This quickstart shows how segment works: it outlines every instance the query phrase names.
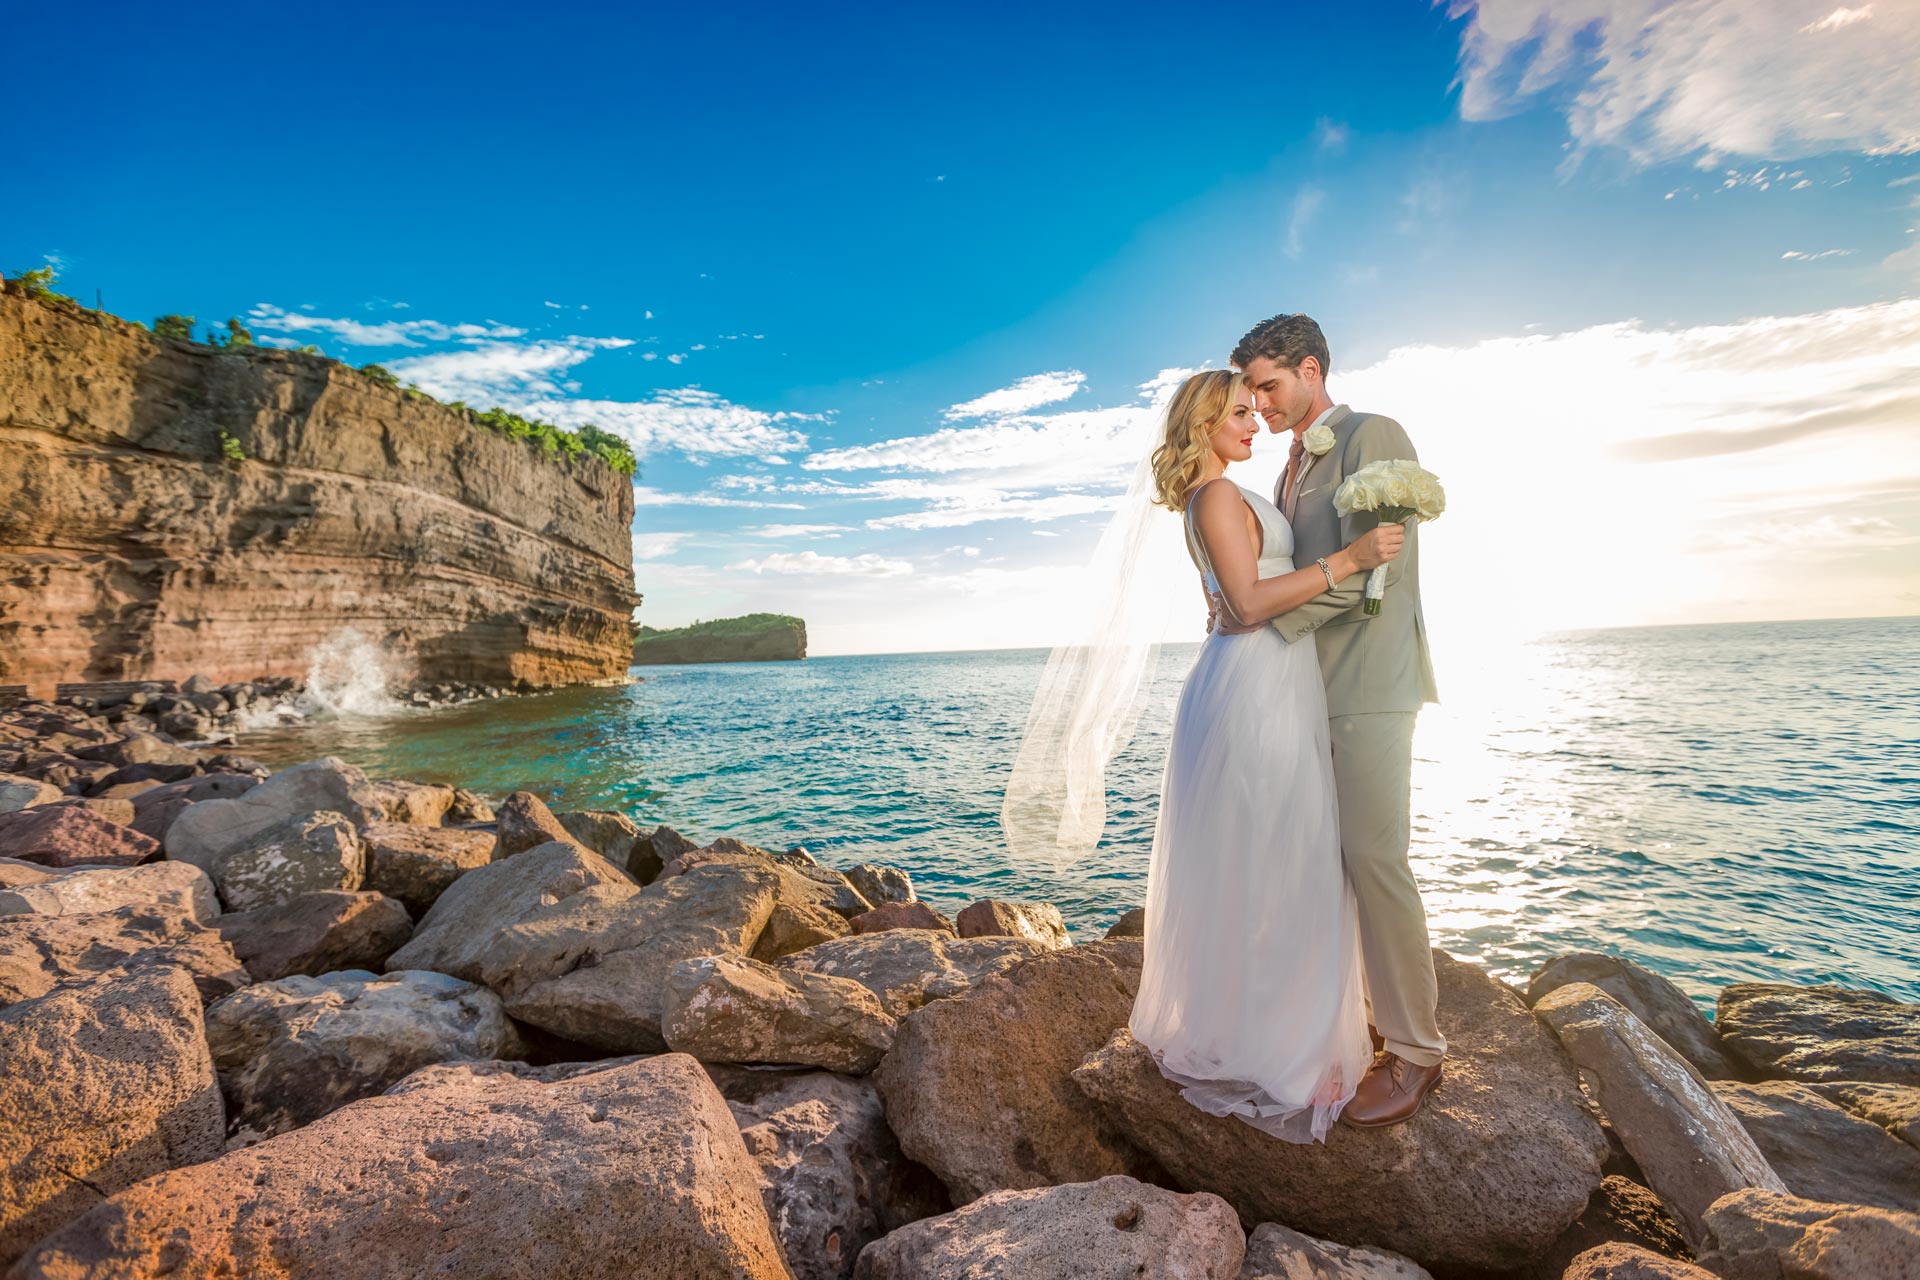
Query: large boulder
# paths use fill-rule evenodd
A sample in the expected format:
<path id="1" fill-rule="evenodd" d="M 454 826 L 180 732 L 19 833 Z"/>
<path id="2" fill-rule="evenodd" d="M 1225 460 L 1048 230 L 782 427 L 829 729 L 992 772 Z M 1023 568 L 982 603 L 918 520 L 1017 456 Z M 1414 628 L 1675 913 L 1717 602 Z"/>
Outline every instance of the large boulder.
<path id="1" fill-rule="evenodd" d="M 213 883 L 203 871 L 188 864 L 162 861 L 128 867 L 83 867 L 50 873 L 38 882 L 0 891 L 0 916 L 23 914 L 70 915 L 113 910 L 125 906 L 140 906 L 163 912 L 173 912 L 209 924 L 220 912 Z"/>
<path id="2" fill-rule="evenodd" d="M 1859 1206 L 1814 1202 L 1779 1193 L 1752 1190 L 1735 1193 L 1715 1203 L 1706 1214 L 1715 1244 L 1698 1260 L 1721 1280 L 1915 1280 L 1920 1277 L 1920 1215 Z"/>
<path id="3" fill-rule="evenodd" d="M 633 876 L 632 862 L 636 846 L 644 839 L 644 832 L 629 818 L 620 812 L 607 810 L 561 812 L 555 815 L 563 830 L 576 841 Z"/>
<path id="4" fill-rule="evenodd" d="M 962 939 L 926 929 L 896 929 L 824 941 L 780 958 L 775 967 L 851 978 L 875 993 L 888 1013 L 900 1018 L 931 1000 L 957 994 L 989 975 L 1049 950 L 1028 940 L 1008 937 Z"/>
<path id="5" fill-rule="evenodd" d="M 1554 990 L 1576 982 L 1592 984 L 1616 999 L 1710 1080 L 1736 1078 L 1743 1074 L 1723 1050 L 1719 1034 L 1690 998 L 1672 982 L 1630 960 L 1600 953 L 1578 952 L 1554 957 L 1533 974 L 1525 996 L 1530 1007 Z"/>
<path id="6" fill-rule="evenodd" d="M 868 1243 L 903 1225 L 952 1208 L 935 1178 L 903 1157 L 886 1123 L 880 1099 L 869 1081 L 823 1071 L 771 1071 L 708 1065 L 709 1073 L 732 1109 L 748 1153 L 759 1167 L 761 1196 L 796 1280 L 847 1280 L 860 1251 Z"/>
<path id="7" fill-rule="evenodd" d="M 1769 984 L 1736 984 L 1722 991 L 1715 1022 L 1729 1051 L 1759 1075 L 1821 1082 L 1841 1081 L 1920 1085 L 1920 1005 L 1902 1003 L 1878 992 L 1829 986 L 1800 986 Z"/>
<path id="8" fill-rule="evenodd" d="M 662 823 L 637 841 L 627 868 L 637 883 L 646 884 L 662 875 L 665 866 L 677 858 L 698 848 L 696 843 Z"/>
<path id="9" fill-rule="evenodd" d="M 769 963 L 818 943 L 847 935 L 851 930 L 846 918 L 831 910 L 811 903 L 776 900 L 775 907 L 752 951 L 753 958 Z"/>
<path id="10" fill-rule="evenodd" d="M 300 895 L 284 903 L 220 916 L 213 922 L 256 982 L 271 981 L 298 974 L 315 975 L 337 970 L 382 968 L 390 955 L 410 939 L 414 926 L 403 905 L 377 892 L 327 890 Z"/>
<path id="11" fill-rule="evenodd" d="M 388 960 L 388 968 L 426 967 L 485 984 L 505 998 L 510 1015 L 554 1034 L 610 1052 L 648 1052 L 667 1048 L 661 1029 L 667 972 L 680 959 L 719 953 L 744 954 L 752 945 L 773 909 L 778 879 L 764 867 L 709 866 L 639 889 L 606 861 L 571 842 L 541 846 L 461 877 L 422 922 L 414 940 Z M 494 878 L 531 859 L 535 860 L 514 885 L 550 883 L 569 892 L 494 893 Z M 472 901 L 489 909 L 468 928 L 454 927 Z"/>
<path id="12" fill-rule="evenodd" d="M 368 807 L 377 810 L 386 823 L 439 827 L 454 803 L 454 789 L 450 786 L 401 780 L 382 780 L 368 784 L 373 797 Z"/>
<path id="13" fill-rule="evenodd" d="M 1517 1274 L 1516 1280 L 1559 1280 L 1576 1257 L 1604 1244 L 1623 1244 L 1667 1258 L 1686 1260 L 1693 1256 L 1673 1217 L 1652 1190 L 1621 1175 L 1609 1174 L 1590 1200 L 1584 1212 L 1534 1265 Z"/>
<path id="14" fill-rule="evenodd" d="M 779 901 L 784 904 L 805 905 L 834 912 L 849 922 L 873 909 L 871 904 L 857 892 L 840 872 L 728 838 L 701 849 L 683 853 L 665 865 L 657 879 L 668 879 L 701 866 L 723 865 L 769 869 L 779 876 Z"/>
<path id="15" fill-rule="evenodd" d="M 191 805 L 202 800 L 236 798 L 257 786 L 262 779 L 243 773 L 219 772 L 163 784 L 143 791 L 133 797 L 135 812 L 133 827 L 163 844 L 174 820 Z"/>
<path id="16" fill-rule="evenodd" d="M 413 970 L 377 976 L 362 969 L 299 977 L 256 983 L 206 1008 L 206 1034 L 234 1130 L 260 1138 L 302 1126 L 355 1100 L 381 1093 L 424 1065 L 456 1059 L 495 1059 L 521 1056 L 525 1049 L 498 997 L 486 989 L 442 974 Z"/>
<path id="17" fill-rule="evenodd" d="M 1792 1082 L 1778 1081 L 1753 1084 L 1722 1082 L 1714 1086 L 1717 1096 L 1730 1108 L 1791 1194 L 1805 1199 L 1910 1210 L 1920 1206 L 1920 1154 L 1879 1126 L 1820 1096 L 1807 1086 Z"/>
<path id="18" fill-rule="evenodd" d="M 997 936 L 1003 935 L 1026 938 L 1051 948 L 1072 946 L 1072 939 L 1058 907 L 1047 903 L 1011 902 L 983 898 L 962 909 L 954 921 L 960 937 Z"/>
<path id="19" fill-rule="evenodd" d="M 1733 1113 L 1715 1095 L 1699 1071 L 1608 994 L 1591 984 L 1574 983 L 1542 996 L 1534 1012 L 1549 1025 L 1592 1086 L 1601 1109 L 1654 1190 L 1668 1207 L 1692 1248 L 1699 1250 L 1706 1242 L 1704 1211 L 1721 1196 L 1749 1186 L 1782 1192 L 1786 1187 Z"/>
<path id="20" fill-rule="evenodd" d="M 339 813 L 357 826 L 380 820 L 381 798 L 359 769 L 331 756 L 285 769 L 233 798 L 201 799 L 173 819 L 164 836 L 167 857 L 196 864 L 216 875 L 220 861 L 262 832 L 289 819 L 319 812 Z"/>
<path id="21" fill-rule="evenodd" d="M 1070 1078 L 1083 1059 L 1126 1025 L 1140 977 L 1142 950 L 1138 940 L 1119 940 L 1047 952 L 992 976 L 952 998 L 931 1002 L 906 1016 L 875 1078 L 887 1106 L 888 1119 L 906 1153 L 939 1174 L 957 1203 L 966 1203 L 996 1189 L 1028 1189 L 1121 1174 L 1150 1179 L 1157 1175 L 1152 1162 L 1114 1128 Z"/>
<path id="22" fill-rule="evenodd" d="M 358 890 L 364 881 L 365 849 L 354 824 L 344 816 L 324 811 L 291 817 L 259 831 L 221 857 L 209 871 L 229 911 L 243 911 L 283 904 L 302 894 L 330 890 Z"/>
<path id="23" fill-rule="evenodd" d="M 878 864 L 860 863 L 846 869 L 843 874 L 858 893 L 875 906 L 890 902 L 913 901 L 916 895 L 909 873 L 902 869 Z"/>
<path id="24" fill-rule="evenodd" d="M 869 990 L 852 980 L 813 973 L 780 970 L 740 955 L 710 954 L 680 960 L 667 972 L 661 1026 L 667 1046 L 706 1061 L 803 1065 L 860 1075 L 872 1070 L 893 1042 L 895 1022 Z"/>
<path id="25" fill-rule="evenodd" d="M 1145 937 L 1145 907 L 1134 907 L 1127 910 L 1110 925 L 1104 936 L 1109 939 L 1124 937 Z"/>
<path id="26" fill-rule="evenodd" d="M 178 745 L 155 733 L 136 731 L 124 737 L 72 748 L 71 754 L 79 758 L 105 762 L 120 767 L 143 764 L 193 765 L 199 762 L 199 753 Z"/>
<path id="27" fill-rule="evenodd" d="M 1436 950 L 1440 1026 L 1450 1045 L 1442 1081 L 1418 1114 L 1403 1124 L 1381 1128 L 1336 1127 L 1324 1144 L 1295 1144 L 1272 1137 L 1235 1117 L 1214 1117 L 1191 1105 L 1160 1071 L 1148 1049 L 1123 1030 L 1072 1074 L 1075 1080 L 1133 1142 L 1157 1158 L 1181 1186 L 1222 1194 L 1247 1222 L 1277 1221 L 1338 1243 L 1384 1247 L 1406 1255 L 1437 1273 L 1515 1270 L 1546 1250 L 1583 1211 L 1600 1180 L 1606 1143 L 1564 1051 L 1516 994 L 1477 968 Z"/>
<path id="28" fill-rule="evenodd" d="M 1389 1251 L 1346 1246 L 1301 1234 L 1277 1223 L 1263 1223 L 1250 1232 L 1238 1280 L 1432 1280 L 1430 1273 L 1409 1259 Z"/>
<path id="29" fill-rule="evenodd" d="M 538 796 L 525 790 L 512 792 L 498 809 L 496 818 L 497 842 L 493 854 L 494 860 L 502 860 L 536 847 L 553 842 L 579 843 Z"/>
<path id="30" fill-rule="evenodd" d="M 1116 1175 L 1093 1181 L 1031 1190 L 995 1192 L 953 1212 L 910 1224 L 869 1245 L 858 1255 L 855 1280 L 926 1280 L 931 1277 L 1000 1277 L 1038 1280 L 1236 1280 L 1247 1245 L 1231 1206 L 1207 1193 L 1185 1195 Z"/>
<path id="31" fill-rule="evenodd" d="M 956 931 L 953 922 L 923 900 L 916 899 L 905 902 L 890 902 L 849 918 L 848 922 L 854 934 L 867 934 L 892 929 L 927 929 L 954 935 Z"/>
<path id="32" fill-rule="evenodd" d="M 0 773 L 0 813 L 8 813 L 58 800 L 63 794 L 58 787 L 41 780 L 8 773 Z"/>
<path id="33" fill-rule="evenodd" d="M 35 1240 L 96 1205 L 102 1198 L 179 1165 L 211 1159 L 221 1153 L 224 1134 L 222 1103 L 204 1035 L 199 995 L 183 970 L 150 966 L 75 983 L 0 1010 L 0 1075 L 7 1103 L 0 1107 L 0 1267 L 8 1264 Z"/>
<path id="34" fill-rule="evenodd" d="M 84 807 L 55 803 L 0 814 L 0 856 L 53 867 L 98 866 L 133 866 L 159 857 L 160 844 L 131 827 L 110 820 Z"/>
<path id="35" fill-rule="evenodd" d="M 1881 1127 L 1911 1147 L 1920 1150 L 1920 1086 L 1843 1083 L 1809 1085 L 1814 1092 Z"/>
<path id="36" fill-rule="evenodd" d="M 376 823 L 361 832 L 366 852 L 366 887 L 400 901 L 415 918 L 423 917 L 449 885 L 463 874 L 491 864 L 497 837 L 489 831 L 395 823 Z"/>
<path id="37" fill-rule="evenodd" d="M 91 977 L 123 968 L 137 968 L 151 965 L 184 969 L 206 1004 L 248 984 L 252 980 L 218 930 L 176 912 L 131 905 L 110 911 L 58 916 L 39 915 L 0 917 L 0 1007 L 45 994 L 63 982 Z"/>
<path id="38" fill-rule="evenodd" d="M 150 1280 L 183 1274 L 248 1276 L 269 1273 L 284 1280 L 408 1280 L 425 1275 L 618 1280 L 655 1276 L 689 1280 L 783 1280 L 787 1275 L 757 1190 L 756 1171 L 723 1100 L 691 1057 L 666 1055 L 548 1085 L 500 1075 L 468 1079 L 355 1102 L 309 1125 L 208 1162 L 161 1175 L 121 1192 L 45 1239 L 26 1255 L 12 1280 Z"/>
<path id="39" fill-rule="evenodd" d="M 1632 1244 L 1607 1243 L 1584 1252 L 1572 1259 L 1560 1280 L 1716 1280 L 1714 1274 L 1690 1262 L 1665 1256 Z"/>

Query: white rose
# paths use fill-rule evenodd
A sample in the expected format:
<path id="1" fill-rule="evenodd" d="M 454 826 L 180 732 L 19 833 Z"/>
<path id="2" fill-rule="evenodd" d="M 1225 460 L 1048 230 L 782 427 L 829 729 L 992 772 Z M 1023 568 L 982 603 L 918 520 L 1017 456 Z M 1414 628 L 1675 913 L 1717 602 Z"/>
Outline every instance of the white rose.
<path id="1" fill-rule="evenodd" d="M 1307 453 L 1317 456 L 1327 453 L 1335 444 L 1335 436 L 1333 430 L 1325 424 L 1318 424 L 1306 431 L 1303 437 L 1303 443 Z"/>

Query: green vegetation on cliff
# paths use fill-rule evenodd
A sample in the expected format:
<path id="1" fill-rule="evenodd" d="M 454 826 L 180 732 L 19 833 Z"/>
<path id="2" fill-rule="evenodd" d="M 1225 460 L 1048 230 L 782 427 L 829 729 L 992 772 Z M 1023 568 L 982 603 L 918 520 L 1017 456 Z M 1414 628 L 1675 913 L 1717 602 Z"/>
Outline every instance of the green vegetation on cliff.
<path id="1" fill-rule="evenodd" d="M 639 665 L 720 662 L 798 660 L 806 657 L 807 640 L 804 620 L 792 616 L 758 613 L 740 617 L 699 623 L 684 628 L 665 630 L 642 626 L 636 632 L 634 662 Z"/>

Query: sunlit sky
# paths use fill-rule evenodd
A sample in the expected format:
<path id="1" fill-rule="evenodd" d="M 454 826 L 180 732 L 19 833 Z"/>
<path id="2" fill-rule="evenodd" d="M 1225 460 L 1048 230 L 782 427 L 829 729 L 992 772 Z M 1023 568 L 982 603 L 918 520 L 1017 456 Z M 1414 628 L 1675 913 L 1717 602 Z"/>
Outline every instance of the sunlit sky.
<path id="1" fill-rule="evenodd" d="M 1236 337 L 1267 314 L 1307 310 L 1330 335 L 1335 399 L 1399 418 L 1450 492 L 1450 513 L 1423 534 L 1423 574 L 1432 628 L 1456 645 L 1493 630 L 1920 613 L 1920 5 L 1739 0 L 1491 0 L 1447 5 L 960 7 L 330 6 L 325 10 L 42 6 L 12 15 L 4 141 L 11 195 L 0 203 L 0 266 L 59 265 L 63 289 L 124 315 L 244 316 L 260 339 L 383 364 L 435 395 L 623 432 L 641 454 L 634 539 L 642 621 L 663 626 L 763 609 L 804 616 L 817 654 L 1047 644 L 1073 634 L 1082 567 L 1153 425 L 1153 399 L 1179 371 L 1222 364 Z M 1286 444 L 1263 436 L 1242 482 L 1268 488 Z"/>

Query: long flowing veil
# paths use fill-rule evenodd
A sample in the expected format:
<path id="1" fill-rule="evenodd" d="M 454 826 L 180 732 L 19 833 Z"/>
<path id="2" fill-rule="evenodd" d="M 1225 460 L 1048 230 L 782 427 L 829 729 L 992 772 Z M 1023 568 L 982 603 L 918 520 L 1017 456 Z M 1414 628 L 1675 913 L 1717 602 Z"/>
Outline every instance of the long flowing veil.
<path id="1" fill-rule="evenodd" d="M 1139 461 L 1126 492 L 1079 581 L 1076 640 L 1053 648 L 1033 702 L 1003 800 L 1001 823 L 1010 856 L 1058 870 L 1091 852 L 1100 842 L 1106 822 L 1107 765 L 1133 738 L 1170 620 L 1178 610 L 1201 611 L 1204 607 L 1196 573 L 1187 554 L 1181 516 L 1154 505 L 1150 454 L 1159 426 L 1157 413 L 1139 440 Z"/>

